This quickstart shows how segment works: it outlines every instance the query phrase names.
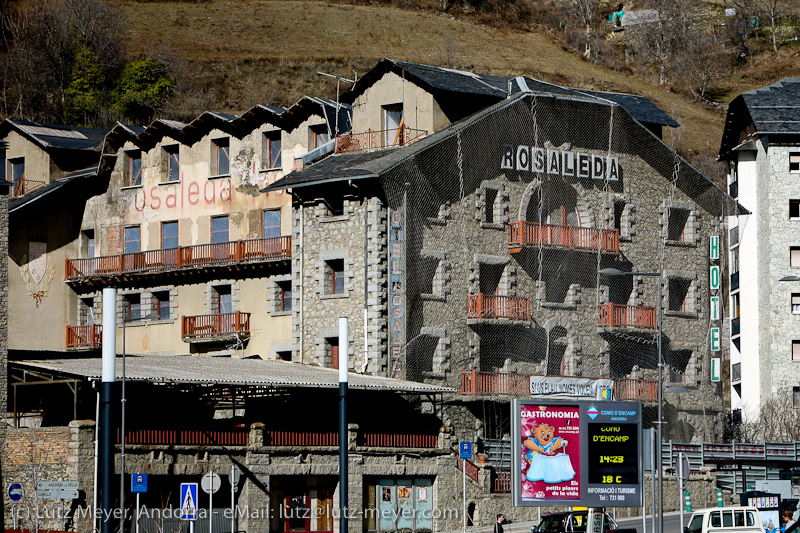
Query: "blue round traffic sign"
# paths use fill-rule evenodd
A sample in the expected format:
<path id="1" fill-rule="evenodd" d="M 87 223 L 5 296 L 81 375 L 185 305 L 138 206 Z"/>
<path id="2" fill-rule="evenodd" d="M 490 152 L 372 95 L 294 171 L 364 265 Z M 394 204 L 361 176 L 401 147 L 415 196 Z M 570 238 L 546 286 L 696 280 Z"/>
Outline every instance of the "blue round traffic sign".
<path id="1" fill-rule="evenodd" d="M 24 494 L 24 491 L 22 485 L 18 483 L 14 483 L 9 486 L 8 491 L 8 495 L 11 500 L 15 502 L 21 500 Z"/>

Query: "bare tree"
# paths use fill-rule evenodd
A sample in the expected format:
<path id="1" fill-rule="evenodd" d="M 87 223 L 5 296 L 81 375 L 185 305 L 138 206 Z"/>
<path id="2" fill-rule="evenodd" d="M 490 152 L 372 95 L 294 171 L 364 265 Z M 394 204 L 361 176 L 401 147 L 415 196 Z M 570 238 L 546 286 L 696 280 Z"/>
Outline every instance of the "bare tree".
<path id="1" fill-rule="evenodd" d="M 591 54 L 591 41 L 596 14 L 597 0 L 573 0 L 569 5 L 570 10 L 579 20 L 585 32 L 586 45 L 585 45 L 584 56 L 588 58 Z"/>
<path id="2" fill-rule="evenodd" d="M 685 37 L 683 49 L 679 51 L 679 69 L 682 81 L 696 98 L 705 102 L 710 103 L 706 98 L 706 94 L 709 84 L 723 75 L 727 63 L 722 44 L 713 33 L 698 31 L 689 32 Z"/>
<path id="3" fill-rule="evenodd" d="M 752 442 L 759 441 L 784 442 L 800 440 L 800 410 L 795 407 L 792 389 L 785 390 L 762 402 L 758 417 L 754 419 L 747 419 L 743 421 L 741 435 L 746 439 Z"/>
<path id="4" fill-rule="evenodd" d="M 696 0 L 647 0 L 641 7 L 649 11 L 648 15 L 653 21 L 629 27 L 627 31 L 627 39 L 639 62 L 648 65 L 654 65 L 658 72 L 660 86 L 666 85 L 675 72 L 679 63 L 677 58 L 686 46 L 687 34 L 691 31 L 696 13 Z"/>
<path id="5" fill-rule="evenodd" d="M 773 50 L 777 53 L 777 28 L 780 18 L 788 12 L 791 0 L 753 0 L 754 5 L 760 17 L 765 17 L 769 22 Z"/>

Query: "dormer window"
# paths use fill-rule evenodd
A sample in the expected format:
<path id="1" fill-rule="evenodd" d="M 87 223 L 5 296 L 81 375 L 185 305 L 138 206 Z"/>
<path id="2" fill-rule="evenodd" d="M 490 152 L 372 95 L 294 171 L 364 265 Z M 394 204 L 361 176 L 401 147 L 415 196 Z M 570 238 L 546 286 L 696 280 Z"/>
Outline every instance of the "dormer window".
<path id="1" fill-rule="evenodd" d="M 280 130 L 264 132 L 263 142 L 262 165 L 263 169 L 277 169 L 282 167 L 282 160 L 281 153 L 282 149 L 281 134 Z"/>
<path id="2" fill-rule="evenodd" d="M 322 125 L 312 126 L 310 130 L 312 137 L 312 144 L 315 149 L 325 144 L 330 141 L 330 133 L 328 129 L 326 124 L 320 124 Z"/>
<path id="3" fill-rule="evenodd" d="M 213 175 L 218 176 L 230 175 L 230 139 L 226 137 L 212 141 L 214 163 L 215 163 Z"/>
<path id="4" fill-rule="evenodd" d="M 142 164 L 141 151 L 137 150 L 125 151 L 125 186 L 142 186 Z"/>
<path id="5" fill-rule="evenodd" d="M 179 145 L 174 145 L 166 146 L 163 148 L 162 159 L 162 181 L 169 182 L 176 182 L 180 181 L 180 162 Z"/>

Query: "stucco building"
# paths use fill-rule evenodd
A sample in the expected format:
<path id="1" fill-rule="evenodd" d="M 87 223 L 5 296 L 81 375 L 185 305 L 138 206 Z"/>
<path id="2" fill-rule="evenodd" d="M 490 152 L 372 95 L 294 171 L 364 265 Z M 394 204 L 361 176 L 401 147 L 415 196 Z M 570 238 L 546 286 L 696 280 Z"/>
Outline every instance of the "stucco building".
<path id="1" fill-rule="evenodd" d="M 720 159 L 729 162 L 728 182 L 731 195 L 750 211 L 748 215 L 729 215 L 731 366 L 731 408 L 742 413 L 745 420 L 758 417 L 763 401 L 777 396 L 789 398 L 795 407 L 800 406 L 800 280 L 800 184 L 797 179 L 800 172 L 800 129 L 797 124 L 800 78 L 784 78 L 775 84 L 743 93 L 730 103 L 720 149 Z"/>

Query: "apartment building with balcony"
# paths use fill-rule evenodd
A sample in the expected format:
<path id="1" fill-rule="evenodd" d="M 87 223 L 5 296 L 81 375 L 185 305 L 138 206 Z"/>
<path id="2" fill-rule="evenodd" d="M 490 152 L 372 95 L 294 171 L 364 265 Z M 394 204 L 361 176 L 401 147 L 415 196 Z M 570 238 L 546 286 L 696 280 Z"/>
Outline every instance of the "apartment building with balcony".
<path id="1" fill-rule="evenodd" d="M 729 107 L 718 157 L 729 164 L 728 181 L 729 191 L 750 213 L 737 216 L 731 212 L 728 217 L 729 244 L 730 298 L 731 408 L 746 421 L 759 416 L 763 402 L 776 396 L 792 400 L 788 403 L 800 408 L 800 285 L 800 144 L 798 78 L 784 78 L 774 84 L 743 93 L 733 100 Z"/>
<path id="2" fill-rule="evenodd" d="M 490 443 L 508 438 L 507 398 L 528 393 L 530 376 L 614 379 L 616 398 L 645 401 L 648 420 L 655 420 L 658 308 L 662 304 L 665 387 L 679 383 L 692 391 L 682 396 L 668 393 L 666 439 L 715 438 L 724 409 L 701 410 L 700 405 L 720 404 L 724 393 L 712 374 L 712 359 L 723 357 L 724 349 L 708 340 L 719 333 L 718 302 L 722 291 L 709 277 L 709 269 L 721 266 L 712 249 L 722 236 L 725 214 L 742 209 L 726 193 L 674 153 L 660 139 L 661 128 L 675 123 L 647 99 L 562 88 L 527 78 L 500 78 L 383 60 L 372 77 L 365 75 L 343 99 L 353 103 L 353 132 L 384 131 L 384 137 L 402 138 L 402 121 L 427 133 L 406 145 L 387 144 L 342 150 L 306 170 L 293 172 L 264 191 L 293 190 L 293 240 L 298 248 L 293 260 L 293 361 L 332 367 L 336 360 L 335 316 L 354 316 L 352 370 L 452 387 L 461 392 L 445 403 L 444 426 L 452 425 L 459 439 Z M 492 103 L 466 118 L 444 112 L 446 100 L 458 92 L 464 98 L 471 91 L 493 91 Z M 663 299 L 659 302 L 659 277 L 640 275 L 614 277 L 598 274 L 604 267 L 642 274 L 662 273 Z M 399 120 L 390 118 L 393 110 L 402 110 Z M 434 117 L 417 118 L 426 108 Z"/>

